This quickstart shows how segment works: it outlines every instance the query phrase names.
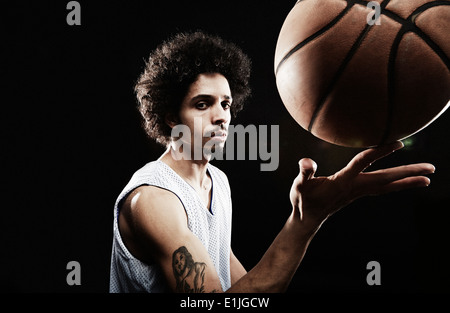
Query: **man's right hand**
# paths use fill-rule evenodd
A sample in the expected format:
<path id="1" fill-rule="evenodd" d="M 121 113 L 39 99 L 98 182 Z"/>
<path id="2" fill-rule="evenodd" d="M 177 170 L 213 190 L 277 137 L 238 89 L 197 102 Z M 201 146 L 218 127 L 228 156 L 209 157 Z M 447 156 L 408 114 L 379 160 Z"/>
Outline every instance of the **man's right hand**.
<path id="1" fill-rule="evenodd" d="M 411 188 L 424 187 L 430 185 L 430 179 L 424 176 L 435 172 L 435 167 L 431 164 L 427 163 L 413 164 L 369 172 L 364 172 L 372 163 L 403 147 L 403 143 L 399 141 L 391 144 L 365 150 L 355 156 L 344 168 L 333 175 L 326 177 L 314 177 L 318 165 L 313 160 L 306 158 L 299 160 L 300 173 L 295 179 L 290 192 L 290 199 L 294 209 L 299 211 L 301 220 L 307 219 L 315 225 L 319 226 L 331 215 L 354 200 L 367 195 L 377 195 Z"/>

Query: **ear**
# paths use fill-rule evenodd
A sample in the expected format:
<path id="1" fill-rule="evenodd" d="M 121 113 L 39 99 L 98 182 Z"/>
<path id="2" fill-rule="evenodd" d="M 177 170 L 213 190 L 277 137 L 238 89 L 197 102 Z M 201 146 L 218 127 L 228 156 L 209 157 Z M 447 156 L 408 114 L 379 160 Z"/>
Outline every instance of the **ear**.
<path id="1" fill-rule="evenodd" d="M 165 123 L 171 128 L 172 128 L 179 124 L 178 118 L 173 114 L 171 113 L 167 113 L 165 117 Z"/>

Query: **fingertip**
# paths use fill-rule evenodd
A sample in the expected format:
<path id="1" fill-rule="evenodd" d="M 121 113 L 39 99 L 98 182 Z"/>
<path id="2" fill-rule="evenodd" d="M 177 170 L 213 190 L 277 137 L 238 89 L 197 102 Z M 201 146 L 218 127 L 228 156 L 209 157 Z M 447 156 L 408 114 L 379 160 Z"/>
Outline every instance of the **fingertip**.
<path id="1" fill-rule="evenodd" d="M 387 151 L 389 152 L 393 152 L 397 150 L 402 149 L 404 146 L 403 142 L 399 140 L 394 142 L 381 145 L 374 147 L 373 148 L 377 150 Z"/>
<path id="2" fill-rule="evenodd" d="M 297 163 L 299 163 L 300 173 L 304 176 L 308 178 L 309 178 L 313 176 L 317 169 L 317 165 L 315 161 L 309 158 L 303 158 Z"/>
<path id="3" fill-rule="evenodd" d="M 429 163 L 421 163 L 423 164 L 419 164 L 423 167 L 423 175 L 431 174 L 435 173 L 436 169 L 434 165 Z"/>
<path id="4" fill-rule="evenodd" d="M 428 187 L 431 183 L 431 179 L 425 176 L 415 177 L 416 185 L 416 186 L 420 188 L 421 187 Z"/>
<path id="5" fill-rule="evenodd" d="M 435 173 L 436 169 L 436 168 L 433 164 L 429 164 L 430 172 L 431 173 Z"/>
<path id="6" fill-rule="evenodd" d="M 404 144 L 403 142 L 399 140 L 400 141 L 396 141 L 393 145 L 393 149 L 394 151 L 404 148 Z"/>
<path id="7" fill-rule="evenodd" d="M 303 158 L 297 163 L 299 163 L 299 167 L 302 169 L 303 168 L 309 168 L 316 169 L 317 167 L 317 165 L 315 161 L 309 158 Z"/>

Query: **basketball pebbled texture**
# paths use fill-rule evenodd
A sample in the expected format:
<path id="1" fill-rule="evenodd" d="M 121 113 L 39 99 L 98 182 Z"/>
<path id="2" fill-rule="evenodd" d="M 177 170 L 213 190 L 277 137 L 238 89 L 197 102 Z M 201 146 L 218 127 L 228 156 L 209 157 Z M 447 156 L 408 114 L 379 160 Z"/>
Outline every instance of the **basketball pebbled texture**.
<path id="1" fill-rule="evenodd" d="M 287 110 L 300 125 L 317 137 L 334 144 L 351 147 L 370 147 L 403 139 L 423 129 L 443 113 L 450 104 L 450 1 L 412 0 L 377 0 L 381 7 L 380 24 L 369 25 L 366 17 L 374 11 L 366 6 L 369 1 L 357 0 L 303 0 L 297 2 L 286 18 L 279 35 L 275 55 L 275 72 L 278 91 Z"/>

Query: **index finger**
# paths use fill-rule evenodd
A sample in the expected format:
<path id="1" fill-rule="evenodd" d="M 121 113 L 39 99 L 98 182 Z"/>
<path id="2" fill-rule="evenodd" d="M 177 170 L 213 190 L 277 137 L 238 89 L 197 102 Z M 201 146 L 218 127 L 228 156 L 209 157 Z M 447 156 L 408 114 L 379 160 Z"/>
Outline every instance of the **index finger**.
<path id="1" fill-rule="evenodd" d="M 404 144 L 400 141 L 393 142 L 395 143 L 368 149 L 361 152 L 354 157 L 342 171 L 342 174 L 349 177 L 355 177 L 362 172 L 373 163 L 378 160 L 390 154 L 399 149 L 403 148 Z"/>

